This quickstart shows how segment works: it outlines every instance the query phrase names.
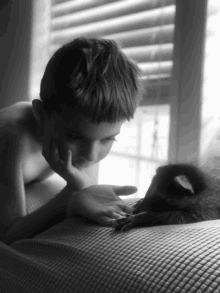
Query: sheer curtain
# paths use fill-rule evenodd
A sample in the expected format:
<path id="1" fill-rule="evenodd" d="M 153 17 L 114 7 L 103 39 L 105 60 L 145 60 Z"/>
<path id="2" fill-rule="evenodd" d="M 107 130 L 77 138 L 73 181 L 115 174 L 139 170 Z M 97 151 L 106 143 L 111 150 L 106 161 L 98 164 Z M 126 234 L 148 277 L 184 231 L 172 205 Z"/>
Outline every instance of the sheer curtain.
<path id="1" fill-rule="evenodd" d="M 206 27 L 205 45 L 203 82 L 202 109 L 202 116 L 201 143 L 200 152 L 201 160 L 202 164 L 212 169 L 220 169 L 220 102 L 219 79 L 220 55 L 219 53 L 220 49 L 220 1 L 216 0 L 208 0 L 207 18 Z"/>

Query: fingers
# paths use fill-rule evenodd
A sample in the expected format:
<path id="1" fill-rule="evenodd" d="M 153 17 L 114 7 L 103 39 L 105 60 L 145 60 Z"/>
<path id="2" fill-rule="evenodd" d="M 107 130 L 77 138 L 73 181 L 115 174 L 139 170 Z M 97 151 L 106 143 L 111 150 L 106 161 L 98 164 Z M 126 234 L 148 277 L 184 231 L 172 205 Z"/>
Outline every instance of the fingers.
<path id="1" fill-rule="evenodd" d="M 54 144 L 55 149 L 57 150 L 59 155 L 59 159 L 62 159 L 62 156 L 60 148 L 57 140 L 52 139 Z"/>
<path id="2" fill-rule="evenodd" d="M 122 200 L 120 201 L 122 202 L 118 202 L 118 206 L 122 212 L 122 214 L 123 212 L 125 216 L 128 214 L 132 214 L 133 212 L 133 208 L 131 207 Z"/>
<path id="3" fill-rule="evenodd" d="M 127 213 L 122 212 L 118 212 L 108 211 L 105 215 L 101 216 L 100 216 L 96 219 L 101 225 L 108 226 L 116 226 L 114 225 L 118 222 L 116 221 L 121 221 L 121 220 L 129 218 L 130 215 L 125 214 Z"/>
<path id="4" fill-rule="evenodd" d="M 50 134 L 46 135 L 44 135 L 44 141 L 42 151 L 42 153 L 45 158 L 48 162 L 52 161 L 58 150 L 57 142 L 52 138 Z"/>
<path id="5" fill-rule="evenodd" d="M 133 208 L 127 205 L 125 205 L 123 209 L 123 211 L 127 214 L 132 214 L 133 212 Z"/>
<path id="6" fill-rule="evenodd" d="M 113 186 L 114 191 L 118 196 L 123 195 L 130 195 L 136 192 L 137 192 L 138 188 L 137 190 L 137 187 L 133 186 Z"/>
<path id="7" fill-rule="evenodd" d="M 129 217 L 121 219 L 116 220 L 114 227 L 115 230 L 118 231 L 120 230 L 124 232 L 133 227 L 134 227 L 134 222 L 135 222 L 132 216 L 130 217 Z"/>
<path id="8" fill-rule="evenodd" d="M 129 229 L 133 228 L 133 223 L 131 223 L 133 222 L 129 223 L 122 227 L 121 231 L 124 232 L 128 231 Z"/>
<path id="9" fill-rule="evenodd" d="M 67 150 L 65 154 L 65 157 L 64 162 L 66 167 L 69 168 L 72 166 L 72 152 L 69 150 Z"/>
<path id="10" fill-rule="evenodd" d="M 122 218 L 126 217 L 118 213 L 113 213 L 112 218 L 115 220 L 124 219 Z"/>
<path id="11" fill-rule="evenodd" d="M 130 224 L 126 224 L 126 225 L 123 223 L 122 225 L 122 223 L 118 223 L 116 222 L 124 219 L 118 219 L 118 220 L 106 217 L 104 217 L 100 218 L 100 221 L 99 221 L 101 225 L 112 227 L 113 227 L 116 231 L 121 230 L 121 232 L 123 227 L 124 229 L 124 225 L 126 226 L 131 225 L 133 225 L 128 222 Z"/>
<path id="12" fill-rule="evenodd" d="M 44 138 L 43 144 L 42 153 L 46 160 L 49 162 L 49 158 L 50 160 L 49 156 L 50 152 L 49 154 L 50 144 L 50 135 L 44 135 L 44 136 L 43 140 Z"/>
<path id="13" fill-rule="evenodd" d="M 53 169 L 54 165 L 54 161 L 56 154 L 56 146 L 50 134 L 49 135 L 45 135 L 45 139 L 44 141 L 42 153 L 44 157 L 48 163 Z"/>
<path id="14" fill-rule="evenodd" d="M 108 218 L 112 218 L 116 220 L 117 219 L 125 218 L 128 215 L 118 207 L 119 208 L 110 208 L 105 212 L 105 216 L 110 217 Z"/>
<path id="15" fill-rule="evenodd" d="M 50 142 L 51 140 L 50 145 L 50 150 L 49 148 L 50 154 L 50 165 L 56 173 L 57 172 L 58 172 L 60 168 L 60 161 L 62 160 L 60 155 L 60 151 L 57 141 L 55 141 L 51 136 Z"/>
<path id="16" fill-rule="evenodd" d="M 56 158 L 56 156 L 58 153 L 57 145 L 55 141 L 51 138 L 50 141 L 50 147 L 49 151 L 50 153 L 51 161 Z"/>
<path id="17" fill-rule="evenodd" d="M 132 214 L 128 213 L 127 213 L 123 211 L 119 211 L 118 214 L 122 217 L 124 218 L 129 216 Z"/>
<path id="18" fill-rule="evenodd" d="M 126 217 L 119 219 L 116 220 L 115 227 L 116 230 L 121 230 L 121 229 L 124 225 L 129 223 L 131 221 L 132 217 L 133 216 L 129 216 L 127 217 Z"/>
<path id="19" fill-rule="evenodd" d="M 99 222 L 100 224 L 104 226 L 108 226 L 110 227 L 114 226 L 115 222 L 115 219 L 104 216 L 102 217 L 100 217 Z"/>

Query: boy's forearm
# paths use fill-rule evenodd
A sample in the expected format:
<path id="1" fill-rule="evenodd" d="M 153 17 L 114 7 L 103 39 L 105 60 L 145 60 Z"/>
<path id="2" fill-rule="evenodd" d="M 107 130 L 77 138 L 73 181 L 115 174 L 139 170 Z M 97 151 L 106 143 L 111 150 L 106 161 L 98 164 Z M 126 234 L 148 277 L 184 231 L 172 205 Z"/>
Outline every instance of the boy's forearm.
<path id="1" fill-rule="evenodd" d="M 70 190 L 67 184 L 55 197 L 42 207 L 30 214 L 22 218 L 15 220 L 8 229 L 6 233 L 2 236 L 2 242 L 10 245 L 14 241 L 26 238 L 30 238 L 48 229 L 55 224 L 65 219 L 66 215 L 66 210 L 68 199 L 75 191 L 74 190 Z"/>

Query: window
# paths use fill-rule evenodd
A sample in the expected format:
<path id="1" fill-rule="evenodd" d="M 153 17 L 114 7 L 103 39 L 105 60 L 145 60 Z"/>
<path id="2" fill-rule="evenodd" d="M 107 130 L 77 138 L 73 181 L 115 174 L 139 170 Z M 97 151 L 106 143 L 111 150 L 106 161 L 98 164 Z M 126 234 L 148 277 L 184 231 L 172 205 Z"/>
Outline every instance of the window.
<path id="1" fill-rule="evenodd" d="M 117 141 L 114 145 L 110 153 L 104 160 L 100 162 L 99 171 L 99 183 L 103 184 L 126 185 L 133 185 L 138 187 L 138 193 L 135 195 L 139 197 L 144 197 L 145 193 L 158 166 L 167 162 L 169 134 L 169 105 L 162 105 L 160 106 L 143 106 L 138 108 L 134 119 L 130 122 L 128 122 L 122 126 L 121 134 L 117 136 Z M 134 198 L 134 195 L 129 196 Z"/>
<path id="2" fill-rule="evenodd" d="M 74 38 L 82 36 L 108 38 L 113 39 L 119 43 L 126 55 L 137 62 L 144 74 L 143 81 L 146 86 L 146 94 L 142 104 L 168 103 L 170 79 L 172 68 L 173 34 L 174 29 L 175 7 L 175 0 L 140 0 L 136 1 L 130 0 L 115 1 L 97 0 L 88 0 L 84 1 L 78 0 L 73 1 L 57 0 L 52 0 L 51 5 L 50 38 L 49 47 L 50 55 L 63 44 Z"/>
<path id="3" fill-rule="evenodd" d="M 156 167 L 167 162 L 168 158 L 169 123 L 170 112 L 169 101 L 170 85 L 172 69 L 173 40 L 175 13 L 175 0 L 124 0 L 118 1 L 110 0 L 77 0 L 73 1 L 61 0 L 51 0 L 41 16 L 44 26 L 41 30 L 48 39 L 47 58 L 63 44 L 72 39 L 80 36 L 110 38 L 118 42 L 122 49 L 131 59 L 135 60 L 143 72 L 143 81 L 145 88 L 145 94 L 142 102 L 133 120 L 125 124 L 109 156 L 100 163 L 98 179 L 99 184 L 135 184 L 139 189 L 137 196 L 143 197 L 155 171 Z M 42 69 L 46 63 L 38 70 L 38 80 L 35 80 L 35 96 L 37 92 L 36 81 L 39 83 L 39 78 L 43 73 Z M 38 12 L 43 3 L 38 5 Z M 46 14 L 48 18 L 43 18 Z"/>

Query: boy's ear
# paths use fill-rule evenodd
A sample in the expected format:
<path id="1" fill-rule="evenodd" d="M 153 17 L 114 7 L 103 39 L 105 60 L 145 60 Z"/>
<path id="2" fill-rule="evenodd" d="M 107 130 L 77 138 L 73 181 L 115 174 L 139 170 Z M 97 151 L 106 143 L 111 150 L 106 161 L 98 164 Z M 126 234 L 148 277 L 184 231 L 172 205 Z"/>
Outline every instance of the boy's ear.
<path id="1" fill-rule="evenodd" d="M 44 109 L 42 101 L 41 101 L 38 99 L 34 99 L 32 102 L 33 112 L 38 124 L 40 124 L 46 117 L 46 113 Z"/>

